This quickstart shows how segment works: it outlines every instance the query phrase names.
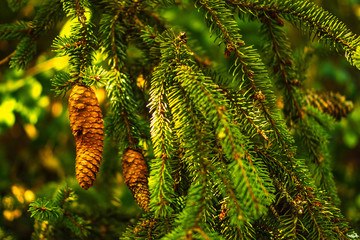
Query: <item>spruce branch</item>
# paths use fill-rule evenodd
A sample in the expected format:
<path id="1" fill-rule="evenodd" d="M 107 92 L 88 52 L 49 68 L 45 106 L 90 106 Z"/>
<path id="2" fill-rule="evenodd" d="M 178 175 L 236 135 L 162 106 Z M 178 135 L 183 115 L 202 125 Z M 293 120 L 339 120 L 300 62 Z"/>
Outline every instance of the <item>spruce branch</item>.
<path id="1" fill-rule="evenodd" d="M 58 71 L 60 72 L 57 72 L 51 80 L 50 79 L 52 86 L 52 91 L 54 91 L 56 96 L 61 96 L 59 95 L 64 94 L 69 90 L 70 90 L 75 83 L 77 75 L 72 76 L 68 73 L 63 71 Z"/>
<path id="2" fill-rule="evenodd" d="M 186 162 L 192 178 L 186 205 L 185 206 L 177 220 L 178 226 L 176 233 L 181 235 L 181 233 L 185 234 L 192 229 L 196 228 L 207 220 L 207 216 L 211 219 L 210 213 L 205 211 L 210 203 L 213 193 L 208 193 L 211 188 L 208 183 L 211 182 L 210 175 L 214 169 L 210 169 L 208 157 L 210 150 L 206 143 L 207 139 L 199 123 L 198 118 L 192 109 L 191 104 L 185 93 L 184 89 L 179 84 L 178 86 L 174 85 L 171 89 L 169 96 L 169 105 L 172 111 L 175 124 L 174 128 L 178 135 L 180 143 L 184 146 L 184 155 L 181 159 Z M 168 236 L 169 239 L 174 238 L 174 232 Z"/>
<path id="3" fill-rule="evenodd" d="M 327 142 L 326 136 L 327 134 L 320 130 L 318 124 L 314 124 L 312 119 L 317 115 L 309 114 L 302 99 L 301 92 L 292 84 L 296 78 L 295 70 L 293 65 L 292 52 L 286 34 L 278 25 L 279 20 L 275 20 L 269 16 L 264 14 L 259 16 L 259 20 L 263 23 L 262 32 L 266 39 L 265 51 L 264 58 L 269 66 L 273 77 L 277 81 L 277 85 L 284 93 L 284 113 L 287 117 L 288 125 L 292 125 L 299 134 L 306 145 L 310 154 L 309 158 L 314 159 L 308 162 L 309 168 L 314 169 L 311 165 L 316 164 L 313 176 L 320 187 L 327 189 L 335 202 L 339 202 L 336 196 L 335 185 L 332 174 L 326 164 L 321 164 L 324 160 L 328 162 L 330 161 L 326 146 Z"/>
<path id="4" fill-rule="evenodd" d="M 151 98 L 149 104 L 152 115 L 151 122 L 151 135 L 154 145 L 154 152 L 156 159 L 152 164 L 152 170 L 149 183 L 151 194 L 151 207 L 157 216 L 163 216 L 165 217 L 172 212 L 170 205 L 170 199 L 175 195 L 171 185 L 173 185 L 173 178 L 170 173 L 171 173 L 170 160 L 172 156 L 171 130 L 168 105 L 166 95 L 166 85 L 164 76 L 166 76 L 166 71 L 167 67 L 163 68 L 158 67 L 153 73 L 152 86 L 150 93 Z"/>
<path id="5" fill-rule="evenodd" d="M 238 113 L 234 115 L 237 116 L 234 120 L 237 125 L 244 126 L 247 130 L 243 133 L 253 138 L 256 134 L 266 141 L 270 140 L 266 134 L 266 127 L 267 123 L 263 119 L 259 119 L 259 117 L 255 115 L 256 109 L 253 103 L 253 99 L 248 99 L 246 95 L 242 89 L 234 89 L 231 87 L 232 81 L 228 79 L 223 79 L 219 76 L 217 72 L 207 70 L 205 73 L 206 75 L 211 77 L 219 92 L 221 92 L 226 99 L 229 103 L 231 109 Z M 248 128 L 249 123 L 251 127 L 251 132 Z M 201 66 L 200 62 L 197 64 Z"/>
<path id="6" fill-rule="evenodd" d="M 218 100 L 215 100 L 216 92 L 208 89 L 211 85 L 211 83 L 207 82 L 205 78 L 198 78 L 195 70 L 192 69 L 185 66 L 181 66 L 176 70 L 178 77 L 177 81 L 178 81 L 188 94 L 194 91 L 204 99 L 203 101 L 210 103 L 210 108 L 206 109 L 206 106 L 200 107 L 197 103 L 193 103 L 198 108 L 205 108 L 204 112 L 211 115 L 204 117 L 213 122 L 216 133 L 219 140 L 227 157 L 234 160 L 234 163 L 231 168 L 235 172 L 240 173 L 243 177 L 242 182 L 239 186 L 241 190 L 248 189 L 250 196 L 249 203 L 250 205 L 254 204 L 252 211 L 253 210 L 261 212 L 261 198 L 267 198 L 269 194 L 268 190 L 264 186 L 261 179 L 258 175 L 259 173 L 252 164 L 252 158 L 247 151 L 245 147 L 246 143 L 241 143 L 242 139 L 237 131 L 235 126 L 230 124 L 225 107 L 217 104 Z M 242 159 L 244 158 L 248 160 L 252 171 L 246 170 L 246 165 Z M 253 177 L 257 178 L 256 182 L 259 184 L 256 188 L 260 187 L 261 190 L 258 189 L 254 190 L 255 186 L 250 183 L 254 180 Z M 260 192 L 264 193 L 264 196 L 260 198 Z M 251 208 L 247 205 L 246 209 Z M 194 86 L 198 86 L 195 89 Z"/>
<path id="7" fill-rule="evenodd" d="M 131 109 L 128 108 L 129 104 L 125 99 L 132 95 L 133 90 L 130 83 L 123 82 L 131 80 L 127 77 L 123 78 L 120 72 L 123 65 L 127 57 L 125 51 L 126 46 L 125 33 L 120 24 L 121 22 L 120 14 L 124 11 L 121 6 L 117 6 L 118 8 L 113 16 L 110 15 L 105 17 L 100 30 L 103 39 L 100 45 L 103 45 L 104 49 L 103 51 L 107 53 L 110 59 L 109 64 L 111 68 L 114 72 L 114 77 L 120 80 L 122 87 L 116 89 L 122 93 L 125 89 L 127 96 L 124 95 L 117 99 L 123 99 L 126 101 L 118 102 L 122 104 L 122 106 L 116 106 L 116 108 L 121 109 L 126 129 L 127 137 L 130 147 L 135 148 L 138 141 L 132 134 L 132 129 L 131 125 L 135 124 L 134 110 L 137 106 L 134 99 L 130 98 L 132 102 L 133 108 Z M 111 93 L 115 90 L 111 89 Z M 136 136 L 140 136 L 140 134 L 136 134 Z M 112 85 L 108 85 L 109 87 Z M 114 85 L 111 86 L 115 87 Z"/>
<path id="8" fill-rule="evenodd" d="M 136 114 L 137 110 L 137 104 L 130 81 L 127 75 L 116 70 L 111 71 L 112 76 L 108 78 L 107 82 L 105 86 L 110 103 L 111 107 L 111 113 L 107 119 L 107 124 L 106 129 L 111 129 L 111 131 L 105 130 L 116 139 L 117 139 L 125 150 L 128 147 L 136 148 L 136 144 L 141 136 L 142 136 L 141 132 L 143 129 L 140 124 L 141 120 Z M 125 135 L 126 139 L 123 139 Z M 126 132 L 126 134 L 122 133 Z"/>
<path id="9" fill-rule="evenodd" d="M 130 97 L 133 107 L 129 109 L 130 104 L 125 99 L 132 95 L 133 90 L 130 82 L 126 83 L 123 81 L 131 81 L 128 77 L 123 78 L 120 72 L 127 58 L 126 53 L 127 41 L 125 35 L 125 31 L 122 25 L 128 20 L 124 18 L 130 18 L 129 14 L 134 15 L 138 7 L 141 2 L 129 2 L 128 4 L 122 5 L 116 3 L 112 4 L 112 8 L 113 14 L 111 15 L 106 14 L 101 23 L 100 33 L 102 40 L 100 43 L 103 47 L 103 51 L 108 55 L 110 68 L 114 71 L 115 78 L 120 79 L 122 87 L 117 88 L 118 94 L 126 94 L 117 99 L 123 99 L 126 101 L 121 101 L 122 106 L 115 107 L 122 110 L 121 111 L 127 135 L 128 142 L 131 148 L 136 148 L 136 143 L 140 140 L 136 139 L 142 134 L 135 133 L 133 136 L 132 130 L 133 132 L 132 126 L 139 120 L 134 117 L 135 113 L 134 112 L 137 106 L 136 102 Z M 112 88 L 110 92 L 115 92 Z M 115 85 L 107 85 L 110 87 Z M 139 127 L 137 127 L 137 131 L 139 131 Z"/>
<path id="10" fill-rule="evenodd" d="M 120 12 L 119 10 L 115 15 L 112 21 L 111 22 L 111 30 L 110 34 L 111 38 L 111 52 L 113 60 L 113 67 L 119 70 L 120 65 L 117 59 L 122 59 L 118 57 L 117 50 L 116 38 L 115 37 L 116 31 L 115 33 L 117 19 Z M 123 50 L 122 52 L 121 50 L 120 54 L 124 54 Z M 126 57 L 121 57 L 124 58 Z"/>
<path id="11" fill-rule="evenodd" d="M 56 193 L 55 198 L 55 202 L 60 208 L 64 209 L 66 203 L 68 203 L 73 201 L 77 198 L 76 197 L 72 189 L 68 187 L 64 187 L 66 188 L 60 188 Z"/>
<path id="12" fill-rule="evenodd" d="M 149 104 L 149 110 L 152 115 L 150 123 L 151 129 L 151 136 L 154 146 L 154 152 L 156 159 L 151 164 L 153 170 L 150 175 L 150 179 L 149 183 L 151 195 L 151 202 L 150 206 L 155 212 L 156 216 L 160 216 L 167 217 L 173 210 L 170 206 L 171 200 L 175 195 L 174 189 L 172 187 L 174 181 L 171 172 L 172 172 L 170 162 L 173 156 L 172 131 L 170 110 L 167 96 L 169 84 L 173 76 L 172 65 L 167 60 L 167 53 L 163 52 L 164 54 L 163 59 L 159 66 L 156 67 L 152 75 Z M 162 44 L 159 45 L 165 47 L 172 44 L 163 40 Z"/>
<path id="13" fill-rule="evenodd" d="M 79 231 L 75 231 L 79 237 L 80 236 L 84 235 L 85 237 L 89 232 L 87 228 L 86 230 L 86 227 L 80 223 L 79 222 L 83 220 L 78 217 L 76 221 L 74 218 L 74 216 L 72 216 L 69 214 L 64 212 L 64 217 L 77 227 L 78 230 L 79 228 Z M 72 226 L 65 223 L 71 230 Z"/>
<path id="14" fill-rule="evenodd" d="M 33 21 L 29 22 L 20 21 L 13 24 L 6 24 L 0 25 L 0 40 L 19 39 L 21 40 L 17 48 L 14 53 L 11 57 L 10 63 L 10 67 L 24 68 L 32 59 L 35 54 L 36 48 L 36 42 L 40 35 L 44 33 L 53 26 L 55 22 L 59 21 L 62 17 L 62 11 L 60 11 L 61 5 L 59 0 L 55 1 L 50 1 L 50 0 L 44 4 L 37 10 Z"/>
<path id="15" fill-rule="evenodd" d="M 60 208 L 54 202 L 45 200 L 46 199 L 38 199 L 30 203 L 28 212 L 31 212 L 31 217 L 33 217 L 39 220 L 45 220 L 53 222 L 60 220 L 63 214 Z"/>
<path id="16" fill-rule="evenodd" d="M 309 217 L 314 221 L 319 222 L 330 221 L 331 219 L 327 213 L 323 211 L 322 206 L 329 203 L 326 201 L 322 201 L 316 200 L 317 196 L 320 200 L 324 194 L 310 181 L 311 178 L 308 169 L 303 165 L 298 165 L 294 168 L 286 162 L 282 163 L 270 155 L 272 154 L 259 149 L 255 149 L 266 162 L 270 168 L 270 173 L 274 175 L 275 179 L 274 179 L 278 194 L 278 198 L 274 207 L 281 212 L 288 208 L 291 218 L 287 218 L 288 223 L 282 219 L 280 221 L 281 227 L 285 223 L 283 234 L 291 234 L 285 229 L 290 229 L 285 226 L 293 222 L 294 217 L 299 218 L 298 223 L 305 222 Z M 319 228 L 314 228 L 314 234 L 329 236 L 331 233 L 327 227 L 319 223 Z M 328 210 L 337 215 L 338 209 L 332 205 Z M 341 223 L 338 227 L 344 232 L 346 228 Z M 302 204 L 300 209 L 298 203 L 299 199 L 303 199 L 300 201 Z M 306 180 L 306 188 L 303 187 L 303 181 Z M 284 207 L 282 201 L 286 202 L 287 207 Z M 315 208 L 314 206 L 314 202 L 319 202 Z M 305 209 L 311 210 L 312 212 L 305 211 Z M 310 229 L 311 224 L 305 229 Z M 282 180 L 286 178 L 286 182 Z M 304 234 L 303 230 L 301 230 L 302 234 Z M 283 169 L 280 172 L 279 169 Z M 295 214 L 295 216 L 291 215 Z"/>
<path id="17" fill-rule="evenodd" d="M 109 79 L 113 77 L 113 73 L 106 70 L 100 66 L 94 65 L 90 67 L 88 67 L 86 68 L 81 75 L 82 79 L 82 83 L 88 86 L 92 86 L 103 87 L 109 80 Z"/>
<path id="18" fill-rule="evenodd" d="M 178 37 L 168 32 L 162 40 L 162 53 L 163 61 L 167 63 L 171 62 L 175 67 L 174 71 L 176 74 L 175 80 L 183 90 L 191 103 L 204 117 L 206 121 L 212 124 L 215 130 L 216 137 L 221 144 L 227 159 L 233 162 L 228 166 L 223 166 L 221 171 L 212 169 L 212 171 L 218 175 L 218 184 L 227 186 L 224 192 L 225 197 L 230 192 L 232 224 L 239 228 L 243 225 L 239 214 L 244 213 L 243 218 L 249 217 L 248 214 L 257 216 L 267 201 L 272 201 L 268 190 L 272 187 L 268 185 L 265 186 L 263 180 L 266 175 L 264 169 L 260 170 L 259 167 L 254 165 L 257 160 L 251 156 L 247 148 L 247 142 L 242 142 L 243 138 L 237 126 L 232 124 L 225 106 L 227 106 L 222 97 L 214 86 L 216 86 L 213 82 L 194 67 L 189 67 L 195 63 L 189 59 L 190 55 L 188 49 L 184 46 L 187 38 L 184 38 L 182 32 Z M 236 187 L 232 187 L 233 182 L 225 177 L 228 171 L 233 175 L 241 174 L 242 178 L 236 180 L 241 182 Z M 238 194 L 246 189 L 248 191 L 246 204 L 238 200 Z M 178 107 L 170 107 L 173 111 L 177 112 Z M 257 182 L 257 186 L 250 184 L 254 181 Z M 168 106 L 172 106 L 173 98 Z M 211 104 L 203 104 L 204 101 Z M 196 96 L 195 99 L 191 96 Z M 190 66 L 184 65 L 189 64 Z"/>
<path id="19" fill-rule="evenodd" d="M 54 47 L 57 47 L 57 51 L 62 55 L 69 55 L 71 64 L 73 69 L 72 70 L 73 74 L 78 74 L 79 80 L 77 81 L 81 81 L 81 74 L 85 72 L 86 68 L 90 66 L 92 59 L 92 52 L 97 44 L 97 40 L 92 30 L 93 26 L 90 21 L 87 20 L 85 14 L 85 8 L 90 6 L 89 2 L 85 0 L 78 0 L 64 1 L 62 0 L 63 8 L 67 15 L 73 19 L 77 20 L 74 26 L 72 26 L 71 35 L 68 37 L 59 38 L 54 41 Z"/>
<path id="20" fill-rule="evenodd" d="M 63 225 L 73 231 L 76 235 L 81 236 L 86 236 L 89 232 L 88 227 L 83 224 L 84 220 L 76 214 L 71 213 L 66 203 L 73 201 L 77 198 L 71 188 L 66 187 L 64 188 L 59 188 L 56 193 L 53 199 L 49 200 L 42 199 L 38 199 L 30 203 L 29 212 L 31 212 L 31 217 L 34 217 L 36 220 L 41 221 L 47 225 L 46 221 L 53 226 Z M 39 234 L 43 234 L 41 233 L 45 230 L 41 230 Z"/>
<path id="21" fill-rule="evenodd" d="M 234 78 L 235 80 L 241 72 L 244 73 L 245 79 L 248 85 L 251 90 L 250 95 L 255 96 L 261 92 L 265 96 L 257 100 L 259 103 L 265 116 L 269 121 L 276 135 L 276 139 L 291 158 L 294 154 L 292 150 L 289 146 L 292 140 L 287 140 L 290 138 L 289 134 L 284 135 L 286 131 L 284 125 L 280 119 L 275 120 L 273 119 L 274 109 L 269 110 L 269 106 L 272 106 L 274 102 L 274 98 L 270 81 L 267 75 L 265 68 L 261 62 L 260 56 L 250 47 L 244 47 L 244 43 L 239 32 L 238 26 L 233 18 L 233 14 L 226 8 L 224 3 L 219 3 L 216 1 L 210 1 L 200 0 L 195 2 L 196 4 L 201 6 L 211 17 L 209 20 L 211 26 L 215 25 L 218 30 L 218 35 L 220 35 L 226 46 L 226 52 L 230 53 L 234 52 L 236 60 L 233 66 Z M 280 132 L 279 127 L 283 128 Z"/>
<path id="22" fill-rule="evenodd" d="M 87 34 L 88 36 L 86 22 L 85 11 L 84 7 L 80 5 L 79 1 L 75 0 L 76 15 L 78 20 L 81 25 L 81 43 L 84 49 L 83 48 L 83 52 L 80 57 L 80 67 L 79 71 L 82 72 L 89 63 L 88 62 L 87 54 L 85 54 L 89 51 L 87 41 Z"/>
<path id="23" fill-rule="evenodd" d="M 289 21 L 298 27 L 307 27 L 307 30 L 315 30 L 314 36 L 317 36 L 320 40 L 335 46 L 336 49 L 345 51 L 345 55 L 350 64 L 357 66 L 356 56 L 360 42 L 360 37 L 353 33 L 340 21 L 336 17 L 315 4 L 315 3 L 308 1 L 294 1 L 278 0 L 274 2 L 272 1 L 242 1 L 234 0 L 225 2 L 237 7 L 243 11 L 256 14 L 263 13 L 267 15 L 271 15 L 275 14 Z"/>
<path id="24" fill-rule="evenodd" d="M 18 45 L 17 48 L 11 58 L 10 63 L 10 67 L 14 67 L 23 68 L 28 64 L 33 57 L 35 53 L 36 49 L 36 42 L 35 38 L 31 37 L 24 37 Z"/>
<path id="25" fill-rule="evenodd" d="M 0 41 L 6 40 L 19 39 L 23 37 L 31 35 L 33 32 L 34 25 L 30 22 L 18 21 L 16 23 L 10 24 L 4 24 L 0 25 Z"/>
<path id="26" fill-rule="evenodd" d="M 269 139 L 265 132 L 261 127 L 256 124 L 254 120 L 245 110 L 243 106 L 242 107 L 238 98 L 237 100 L 239 93 L 238 91 L 234 92 L 230 92 L 229 90 L 222 88 L 221 88 L 224 94 L 230 102 L 234 107 L 234 108 L 238 110 L 239 114 L 240 115 L 244 116 L 247 120 L 253 127 L 255 130 L 256 134 L 260 135 L 264 140 L 268 141 Z M 245 101 L 247 100 L 243 99 L 241 100 Z"/>
<path id="27" fill-rule="evenodd" d="M 189 194 L 187 198 L 187 202 L 185 207 L 177 220 L 178 224 L 176 230 L 167 235 L 164 239 L 178 239 L 182 235 L 183 237 L 188 236 L 190 231 L 191 233 L 195 229 L 200 229 L 200 220 L 205 217 L 208 213 L 204 212 L 205 210 L 206 193 L 207 183 L 202 180 L 207 178 L 201 178 L 199 183 L 193 183 L 189 190 Z"/>
<path id="28" fill-rule="evenodd" d="M 59 36 L 54 39 L 52 46 L 53 47 L 55 52 L 57 52 L 59 56 L 64 56 L 69 55 L 76 51 L 80 49 L 84 43 L 83 42 L 73 38 L 74 37 L 67 36 L 61 37 Z"/>
<path id="29" fill-rule="evenodd" d="M 280 75 L 281 76 L 277 75 L 278 81 L 282 81 L 281 85 L 285 85 L 286 92 L 285 96 L 291 99 L 288 101 L 295 106 L 296 112 L 293 116 L 289 110 L 287 110 L 286 115 L 290 114 L 290 118 L 295 118 L 299 117 L 303 119 L 305 114 L 303 111 L 301 103 L 299 102 L 295 92 L 293 82 L 295 78 L 295 73 L 293 67 L 293 61 L 291 55 L 291 51 L 289 43 L 284 31 L 277 26 L 272 22 L 272 18 L 268 17 L 264 15 L 261 20 L 264 24 L 263 32 L 270 36 L 271 42 L 270 46 L 272 50 L 265 51 L 273 55 L 274 53 L 276 61 L 272 63 L 269 56 L 267 58 L 272 66 L 273 75 L 276 76 L 278 71 L 280 71 Z M 294 108 L 288 107 L 290 109 Z"/>
<path id="30" fill-rule="evenodd" d="M 126 56 L 125 34 L 124 30 L 121 24 L 121 19 L 120 14 L 123 13 L 120 6 L 113 15 L 105 14 L 100 24 L 100 40 L 101 38 L 100 44 L 103 48 L 103 50 L 109 57 L 109 64 L 112 69 L 117 69 L 118 72 L 124 63 Z"/>

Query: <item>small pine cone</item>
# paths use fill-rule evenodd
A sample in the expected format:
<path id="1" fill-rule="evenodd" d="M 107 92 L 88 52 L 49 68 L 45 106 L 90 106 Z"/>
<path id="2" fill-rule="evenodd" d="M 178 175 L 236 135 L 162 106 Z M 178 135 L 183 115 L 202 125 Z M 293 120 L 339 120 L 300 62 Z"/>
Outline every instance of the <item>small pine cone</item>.
<path id="1" fill-rule="evenodd" d="M 75 85 L 70 93 L 69 104 L 69 116 L 71 129 L 76 141 L 76 162 L 75 166 L 76 176 L 81 187 L 86 190 L 93 185 L 101 163 L 103 149 L 104 131 L 103 118 L 99 104 L 94 91 L 90 88 L 83 86 Z"/>
<path id="2" fill-rule="evenodd" d="M 353 109 L 353 104 L 351 101 L 347 101 L 346 98 L 338 93 L 328 92 L 318 92 L 314 90 L 307 90 L 306 93 L 305 101 L 306 101 L 308 105 L 311 105 L 317 108 L 323 112 L 328 114 L 332 116 L 335 120 L 339 121 L 342 117 L 346 117 Z"/>
<path id="3" fill-rule="evenodd" d="M 142 154 L 135 150 L 129 148 L 125 152 L 122 158 L 122 164 L 123 176 L 127 185 L 131 191 L 135 199 L 141 208 L 148 212 L 149 212 L 150 192 L 149 194 L 148 180 L 149 174 L 147 166 L 144 158 Z"/>

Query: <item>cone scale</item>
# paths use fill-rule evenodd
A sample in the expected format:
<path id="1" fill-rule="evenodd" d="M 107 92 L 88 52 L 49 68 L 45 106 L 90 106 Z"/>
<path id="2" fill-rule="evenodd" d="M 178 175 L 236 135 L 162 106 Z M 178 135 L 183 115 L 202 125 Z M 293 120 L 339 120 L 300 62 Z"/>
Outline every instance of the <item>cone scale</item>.
<path id="1" fill-rule="evenodd" d="M 75 85 L 70 93 L 69 102 L 69 116 L 71 129 L 76 141 L 76 160 L 75 167 L 76 177 L 81 187 L 85 190 L 92 186 L 98 173 L 102 157 L 104 134 L 104 129 L 103 118 L 99 104 L 94 91 L 91 88 L 79 85 Z"/>

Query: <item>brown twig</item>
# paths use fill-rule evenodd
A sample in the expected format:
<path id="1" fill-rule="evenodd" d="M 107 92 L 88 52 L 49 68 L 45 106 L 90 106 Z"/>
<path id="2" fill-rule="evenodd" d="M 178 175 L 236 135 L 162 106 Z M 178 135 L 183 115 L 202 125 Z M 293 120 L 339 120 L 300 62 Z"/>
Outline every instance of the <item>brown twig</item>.
<path id="1" fill-rule="evenodd" d="M 0 65 L 4 64 L 9 61 L 12 56 L 14 55 L 15 51 L 13 51 L 13 52 L 4 58 L 5 59 L 0 60 Z"/>

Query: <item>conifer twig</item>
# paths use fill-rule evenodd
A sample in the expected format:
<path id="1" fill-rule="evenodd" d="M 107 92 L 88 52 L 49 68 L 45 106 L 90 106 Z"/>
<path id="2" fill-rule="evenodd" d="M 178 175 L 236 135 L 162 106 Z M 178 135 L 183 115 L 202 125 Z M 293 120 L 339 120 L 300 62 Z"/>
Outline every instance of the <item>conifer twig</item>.
<path id="1" fill-rule="evenodd" d="M 84 49 L 81 54 L 80 61 L 81 64 L 80 67 L 79 71 L 82 72 L 84 71 L 88 60 L 86 54 L 88 50 L 87 37 L 86 18 L 85 14 L 85 10 L 80 4 L 79 0 L 74 0 L 75 2 L 76 11 L 75 12 L 78 20 L 82 27 L 81 36 L 81 40 L 80 42 L 84 48 Z"/>
<path id="2" fill-rule="evenodd" d="M 288 74 L 286 72 L 285 65 L 285 61 L 282 57 L 279 51 L 280 48 L 275 38 L 273 27 L 270 22 L 271 21 L 265 21 L 266 26 L 268 27 L 272 42 L 274 47 L 274 51 L 279 64 L 280 64 L 280 68 L 283 78 L 282 78 L 285 85 L 291 97 L 293 103 L 297 110 L 299 114 L 300 118 L 304 119 L 304 114 L 302 109 L 296 99 L 294 95 L 292 87 L 293 87 L 290 83 L 288 78 Z"/>
<path id="3" fill-rule="evenodd" d="M 14 54 L 15 52 L 14 50 L 13 52 L 1 60 L 0 61 L 0 65 L 7 63 L 11 58 Z"/>
<path id="4" fill-rule="evenodd" d="M 236 108 L 240 110 L 241 114 L 243 114 L 245 117 L 249 122 L 257 131 L 257 132 L 264 140 L 269 141 L 268 137 L 263 133 L 263 132 L 247 114 L 243 108 L 231 97 L 229 91 L 226 89 L 219 86 L 218 87 L 224 94 L 228 98 L 230 102 L 236 106 Z"/>
<path id="5" fill-rule="evenodd" d="M 228 126 L 225 126 L 225 132 L 229 139 L 231 147 L 232 147 L 233 159 L 239 163 L 242 173 L 251 197 L 257 209 L 259 208 L 258 203 L 259 202 L 255 196 L 254 192 L 251 185 L 246 172 L 243 165 L 242 164 L 240 158 L 240 153 L 238 153 L 234 139 L 230 130 Z M 207 96 L 214 108 L 217 109 L 219 122 L 220 122 L 226 119 L 225 115 L 222 113 L 224 112 L 222 107 L 217 105 L 210 93 L 208 93 L 197 81 L 193 81 L 201 88 Z"/>
<path id="6" fill-rule="evenodd" d="M 348 41 L 342 37 L 340 37 L 332 30 L 324 26 L 320 23 L 315 21 L 305 13 L 295 11 L 285 7 L 274 5 L 276 4 L 268 5 L 263 5 L 236 0 L 226 0 L 225 2 L 232 5 L 247 8 L 257 12 L 261 11 L 261 12 L 281 14 L 288 14 L 292 15 L 298 19 L 301 19 L 307 22 L 311 25 L 317 28 L 321 32 L 331 37 L 335 41 L 354 52 L 356 51 L 356 47 L 349 41 Z M 356 34 L 353 34 L 353 37 L 356 38 Z"/>
<path id="7" fill-rule="evenodd" d="M 60 203 L 59 204 L 60 207 L 62 208 L 64 204 L 66 199 L 70 196 L 70 191 L 71 191 L 69 188 L 65 190 L 64 189 L 65 193 L 62 198 Z"/>
<path id="8" fill-rule="evenodd" d="M 226 43 L 228 48 L 233 50 L 243 69 L 244 73 L 248 78 L 250 83 L 250 87 L 252 88 L 254 93 L 260 92 L 254 82 L 254 73 L 248 65 L 244 60 L 241 53 L 238 49 L 238 44 L 242 45 L 244 43 L 240 43 L 234 40 L 231 35 L 226 29 L 223 24 L 218 17 L 205 0 L 200 0 L 200 2 L 211 16 L 222 33 L 225 38 Z M 281 134 L 277 127 L 275 122 L 272 117 L 263 100 L 260 100 L 261 105 L 263 110 L 270 122 L 281 144 L 284 148 L 290 155 L 290 156 L 294 156 L 294 154 L 286 144 L 283 139 Z"/>
<path id="9" fill-rule="evenodd" d="M 120 68 L 119 70 L 120 67 L 118 63 L 119 59 L 118 61 L 116 50 L 116 41 L 115 39 L 116 33 L 115 29 L 116 23 L 118 20 L 119 15 L 120 13 L 120 9 L 118 9 L 111 22 L 111 30 L 110 34 L 111 42 L 111 52 L 113 60 L 113 66 L 110 68 L 115 69 L 117 69 L 119 72 Z"/>
<path id="10" fill-rule="evenodd" d="M 116 49 L 117 48 L 116 43 L 116 38 L 115 40 L 116 32 L 115 25 L 118 20 L 118 17 L 120 13 L 120 10 L 118 10 L 115 15 L 111 23 L 111 52 L 113 60 L 113 64 L 112 69 L 119 72 L 120 71 L 119 60 L 117 56 L 117 52 Z M 130 125 L 130 121 L 128 118 L 128 114 L 124 108 L 123 111 L 123 115 L 125 124 L 127 131 L 127 133 L 129 144 L 132 147 L 136 147 L 132 145 L 135 143 L 135 139 L 132 137 Z"/>
<path id="11" fill-rule="evenodd" d="M 78 227 L 79 227 L 82 231 L 87 232 L 89 231 L 82 225 L 77 222 L 71 217 L 66 213 L 63 213 L 66 218 L 67 218 Z"/>

